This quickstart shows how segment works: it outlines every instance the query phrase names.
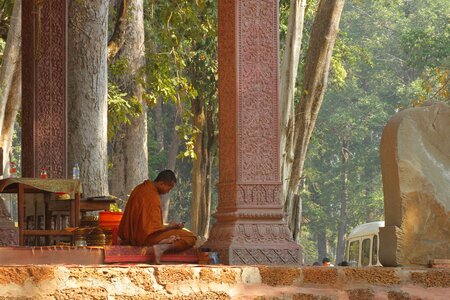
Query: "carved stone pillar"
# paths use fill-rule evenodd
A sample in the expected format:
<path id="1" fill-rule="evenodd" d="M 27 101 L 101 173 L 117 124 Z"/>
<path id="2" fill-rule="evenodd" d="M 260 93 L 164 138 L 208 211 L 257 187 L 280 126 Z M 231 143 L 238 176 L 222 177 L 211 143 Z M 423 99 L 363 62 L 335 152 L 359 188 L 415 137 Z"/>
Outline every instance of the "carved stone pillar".
<path id="1" fill-rule="evenodd" d="M 219 0 L 219 135 L 219 204 L 215 217 L 217 221 L 212 228 L 209 239 L 204 246 L 219 252 L 221 263 L 234 264 L 300 264 L 300 246 L 292 240 L 284 216 L 279 192 L 280 188 L 279 93 L 278 89 L 279 75 L 278 0 Z"/>
<path id="2" fill-rule="evenodd" d="M 38 177 L 40 168 L 47 168 L 50 178 L 65 178 L 67 173 L 66 163 L 67 157 L 66 151 L 67 137 L 66 81 L 67 77 L 67 0 L 54 1 L 50 0 L 31 0 L 22 2 L 22 114 L 23 118 L 22 137 L 22 177 Z"/>

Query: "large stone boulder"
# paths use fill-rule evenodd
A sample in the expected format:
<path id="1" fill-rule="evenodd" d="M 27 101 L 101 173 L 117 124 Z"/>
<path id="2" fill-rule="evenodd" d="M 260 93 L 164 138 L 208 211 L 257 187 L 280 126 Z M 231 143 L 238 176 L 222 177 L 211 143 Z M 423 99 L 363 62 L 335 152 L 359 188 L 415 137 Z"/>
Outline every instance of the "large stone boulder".
<path id="1" fill-rule="evenodd" d="M 407 109 L 398 113 L 391 118 L 384 129 L 380 148 L 384 195 L 385 227 L 380 229 L 380 261 L 385 266 L 427 265 L 431 259 L 450 259 L 450 107 L 442 103 L 424 107 Z"/>

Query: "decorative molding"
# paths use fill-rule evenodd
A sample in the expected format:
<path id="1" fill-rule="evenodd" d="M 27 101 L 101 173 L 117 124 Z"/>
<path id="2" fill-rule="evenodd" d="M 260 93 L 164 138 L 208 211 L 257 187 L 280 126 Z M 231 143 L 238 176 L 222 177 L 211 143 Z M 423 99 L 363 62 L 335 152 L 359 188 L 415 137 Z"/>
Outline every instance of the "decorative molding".
<path id="1" fill-rule="evenodd" d="M 281 184 L 255 184 L 251 185 L 237 185 L 238 190 L 237 201 L 239 207 L 246 205 L 271 206 L 276 205 L 280 205 L 281 201 L 280 194 L 280 188 Z"/>
<path id="2" fill-rule="evenodd" d="M 233 249 L 231 261 L 228 263 L 235 265 L 239 265 L 243 264 L 250 265 L 254 264 L 275 265 L 296 265 L 300 264 L 301 258 L 299 249 L 287 250 L 289 249 L 257 249 L 241 248 L 239 249 Z"/>
<path id="3" fill-rule="evenodd" d="M 211 245 L 213 242 L 217 248 L 222 242 L 243 245 L 258 245 L 262 244 L 269 245 L 277 245 L 281 242 L 292 242 L 292 238 L 290 237 L 290 233 L 286 225 L 282 223 L 271 223 L 267 222 L 255 223 L 244 223 L 240 222 L 234 223 L 222 223 L 221 226 L 215 226 L 211 231 L 210 237 L 208 241 Z"/>
<path id="4" fill-rule="evenodd" d="M 280 191 L 281 183 L 252 183 L 250 184 L 219 184 L 219 205 L 218 209 L 227 211 L 236 210 L 236 208 L 247 208 L 260 207 L 277 209 L 281 207 Z"/>
<path id="5" fill-rule="evenodd" d="M 249 208 L 250 211 L 245 211 L 241 210 L 237 211 L 225 212 L 222 211 L 215 214 L 214 215 L 215 218 L 220 221 L 233 221 L 245 219 L 258 220 L 265 220 L 263 221 L 272 220 L 282 220 L 286 215 L 282 210 L 282 206 L 277 209 L 273 209 L 270 211 L 262 211 L 257 207 Z"/>

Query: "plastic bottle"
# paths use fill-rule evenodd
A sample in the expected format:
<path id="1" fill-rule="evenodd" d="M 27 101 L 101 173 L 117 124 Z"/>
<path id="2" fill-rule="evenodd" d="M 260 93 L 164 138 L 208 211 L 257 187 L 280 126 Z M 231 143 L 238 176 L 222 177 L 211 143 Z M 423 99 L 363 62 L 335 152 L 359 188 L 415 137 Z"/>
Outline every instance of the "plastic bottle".
<path id="1" fill-rule="evenodd" d="M 40 174 L 40 178 L 42 179 L 46 179 L 48 178 L 48 174 L 46 168 L 42 168 Z"/>
<path id="2" fill-rule="evenodd" d="M 10 162 L 10 176 L 11 178 L 15 178 L 16 177 L 16 173 L 17 169 L 16 170 L 15 162 Z"/>
<path id="3" fill-rule="evenodd" d="M 78 163 L 75 163 L 73 167 L 73 171 L 72 176 L 73 179 L 80 179 L 80 169 Z"/>

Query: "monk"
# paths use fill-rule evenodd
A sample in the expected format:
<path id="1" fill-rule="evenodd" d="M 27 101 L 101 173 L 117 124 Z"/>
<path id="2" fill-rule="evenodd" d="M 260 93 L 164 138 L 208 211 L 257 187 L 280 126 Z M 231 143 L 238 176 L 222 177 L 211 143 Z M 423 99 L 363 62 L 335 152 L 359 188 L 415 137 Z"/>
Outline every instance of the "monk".
<path id="1" fill-rule="evenodd" d="M 165 170 L 160 172 L 154 181 L 146 180 L 134 188 L 127 202 L 119 227 L 118 234 L 122 241 L 121 243 L 137 246 L 152 246 L 154 251 L 155 260 L 159 265 L 161 256 L 167 250 L 181 251 L 194 246 L 196 239 L 193 233 L 184 228 L 184 224 L 172 221 L 170 224 L 163 224 L 160 195 L 168 193 L 176 184 L 177 180 L 175 174 L 170 170 Z"/>

